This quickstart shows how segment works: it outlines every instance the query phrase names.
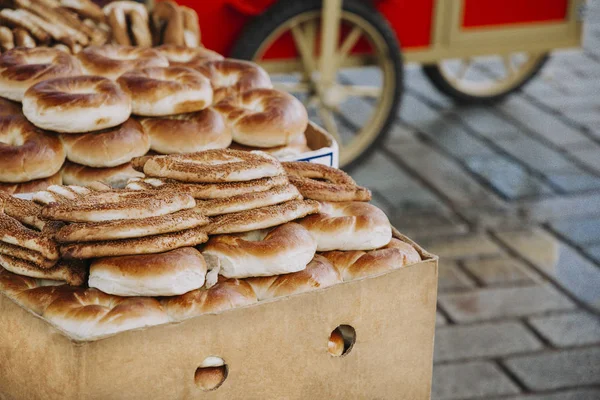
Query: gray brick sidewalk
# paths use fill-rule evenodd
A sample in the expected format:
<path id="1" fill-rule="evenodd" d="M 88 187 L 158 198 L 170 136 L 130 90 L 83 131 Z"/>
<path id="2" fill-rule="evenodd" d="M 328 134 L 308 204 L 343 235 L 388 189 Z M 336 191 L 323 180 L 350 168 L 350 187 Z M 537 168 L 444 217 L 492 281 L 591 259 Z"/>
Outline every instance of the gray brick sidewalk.
<path id="1" fill-rule="evenodd" d="M 441 257 L 433 391 L 433 399 L 600 399 L 600 8 L 597 3 L 590 11 L 583 48 L 556 52 L 539 76 L 521 91 L 496 106 L 462 107 L 453 104 L 430 85 L 418 67 L 407 67 L 407 87 L 399 118 L 388 140 L 371 159 L 352 173 L 358 182 L 373 189 L 375 202 L 389 214 L 394 225 Z M 359 121 L 367 103 L 344 110 L 348 121 Z M 359 79 L 368 79 L 369 71 L 362 71 Z"/>

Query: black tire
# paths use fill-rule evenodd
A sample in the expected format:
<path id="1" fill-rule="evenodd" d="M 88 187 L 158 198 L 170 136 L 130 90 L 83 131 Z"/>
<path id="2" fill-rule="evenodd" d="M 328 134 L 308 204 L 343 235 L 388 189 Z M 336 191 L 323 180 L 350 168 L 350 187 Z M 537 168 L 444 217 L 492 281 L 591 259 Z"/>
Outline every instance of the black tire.
<path id="1" fill-rule="evenodd" d="M 436 64 L 423 66 L 422 69 L 429 80 L 439 91 L 452 98 L 455 102 L 463 104 L 479 104 L 483 103 L 490 104 L 498 102 L 502 100 L 510 94 L 518 90 L 526 84 L 539 73 L 549 58 L 547 53 L 531 71 L 520 80 L 506 90 L 498 94 L 489 96 L 476 96 L 461 91 L 450 85 Z"/>
<path id="2" fill-rule="evenodd" d="M 354 14 L 362 18 L 375 28 L 384 39 L 395 73 L 395 84 L 392 104 L 379 133 L 367 147 L 363 150 L 361 154 L 342 167 L 347 170 L 357 166 L 367 158 L 385 139 L 396 117 L 400 104 L 403 91 L 403 61 L 401 49 L 394 32 L 388 23 L 378 11 L 366 1 L 354 0 L 343 0 L 343 10 Z M 248 60 L 253 60 L 261 45 L 273 31 L 290 19 L 300 14 L 322 9 L 322 0 L 280 0 L 262 14 L 245 26 L 231 52 L 231 57 Z"/>

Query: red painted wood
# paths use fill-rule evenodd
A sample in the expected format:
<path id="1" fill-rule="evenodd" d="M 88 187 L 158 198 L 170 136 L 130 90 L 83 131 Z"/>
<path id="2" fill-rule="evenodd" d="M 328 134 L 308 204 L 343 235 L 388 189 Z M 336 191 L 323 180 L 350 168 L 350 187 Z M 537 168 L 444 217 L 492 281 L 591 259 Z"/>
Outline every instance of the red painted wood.
<path id="1" fill-rule="evenodd" d="M 202 41 L 205 46 L 222 54 L 228 54 L 231 48 L 239 36 L 245 24 L 272 4 L 277 0 L 212 0 L 208 1 L 188 0 L 177 0 L 179 4 L 195 9 L 198 13 L 202 36 Z M 433 4 L 435 0 L 375 0 L 375 5 L 388 21 L 397 34 L 398 39 L 404 48 L 427 46 L 430 41 Z M 296 52 L 291 43 L 290 35 L 285 35 L 268 52 L 269 58 L 286 58 L 296 56 Z M 363 41 L 356 46 L 355 52 L 369 51 L 369 45 Z"/>
<path id="2" fill-rule="evenodd" d="M 568 0 L 464 0 L 465 7 L 462 26 L 468 28 L 526 23 L 560 21 L 565 19 L 567 12 Z"/>

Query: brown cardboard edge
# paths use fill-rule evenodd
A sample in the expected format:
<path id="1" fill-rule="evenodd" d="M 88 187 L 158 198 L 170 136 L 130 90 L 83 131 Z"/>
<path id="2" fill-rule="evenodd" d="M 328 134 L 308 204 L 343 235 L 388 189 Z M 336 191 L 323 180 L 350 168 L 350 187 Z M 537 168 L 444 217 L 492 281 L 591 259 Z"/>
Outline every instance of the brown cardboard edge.
<path id="1" fill-rule="evenodd" d="M 356 281 L 369 279 L 393 273 L 401 269 L 410 268 L 416 268 L 420 265 L 433 261 L 437 264 L 438 260 L 438 256 L 431 254 L 425 250 L 415 242 L 406 236 L 400 233 L 396 228 L 392 227 L 392 233 L 393 237 L 411 245 L 415 248 L 422 258 L 421 262 L 409 265 L 405 267 L 394 269 L 347 282 L 341 282 L 335 285 L 306 292 L 289 295 L 261 301 L 256 303 L 232 309 L 224 310 L 219 312 L 202 314 L 182 321 L 175 321 L 164 324 L 142 327 L 125 331 L 97 337 L 89 340 L 82 340 L 73 338 L 70 334 L 48 320 L 28 309 L 1 291 L 0 294 L 33 316 L 43 321 L 53 329 L 75 345 L 84 345 L 88 343 L 104 340 L 121 334 L 125 332 L 132 332 L 145 330 L 160 326 L 170 325 L 174 326 L 204 315 L 219 315 L 233 311 L 260 306 L 264 304 L 286 300 L 293 297 L 310 295 L 312 293 L 329 290 L 331 287 L 350 284 Z"/>
<path id="2" fill-rule="evenodd" d="M 310 149 L 314 151 L 319 150 L 323 148 L 327 148 L 332 147 L 333 143 L 333 137 L 324 129 L 318 125 L 311 121 L 309 121 L 307 127 L 305 131 L 305 135 L 307 139 L 307 144 Z M 313 131 L 319 135 L 315 135 L 311 134 Z"/>

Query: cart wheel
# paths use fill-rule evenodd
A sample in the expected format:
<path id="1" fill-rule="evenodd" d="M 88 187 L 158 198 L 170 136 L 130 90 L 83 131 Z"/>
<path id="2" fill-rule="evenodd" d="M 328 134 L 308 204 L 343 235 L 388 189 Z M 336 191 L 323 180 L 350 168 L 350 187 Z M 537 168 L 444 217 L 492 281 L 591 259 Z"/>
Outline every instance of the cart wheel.
<path id="1" fill-rule="evenodd" d="M 459 59 L 443 60 L 436 64 L 423 67 L 425 74 L 437 89 L 459 102 L 467 103 L 496 102 L 524 85 L 538 73 L 548 59 L 548 53 L 533 54 L 529 53 L 516 53 L 512 54 Z"/>
<path id="2" fill-rule="evenodd" d="M 354 0 L 344 0 L 341 15 L 341 28 L 339 46 L 333 59 L 336 64 L 336 82 L 325 90 L 319 82 L 318 59 L 322 4 L 321 0 L 280 1 L 249 24 L 241 35 L 232 52 L 232 57 L 257 61 L 272 75 L 275 88 L 287 90 L 302 100 L 307 107 L 310 116 L 334 136 L 340 147 L 340 166 L 348 168 L 356 165 L 364 158 L 385 138 L 396 116 L 403 88 L 403 68 L 401 51 L 393 31 L 377 10 L 365 2 Z M 358 86 L 350 84 L 348 78 L 352 75 L 357 76 L 367 84 Z M 277 60 L 277 51 L 291 52 Z M 354 68 L 369 66 L 367 70 Z"/>

